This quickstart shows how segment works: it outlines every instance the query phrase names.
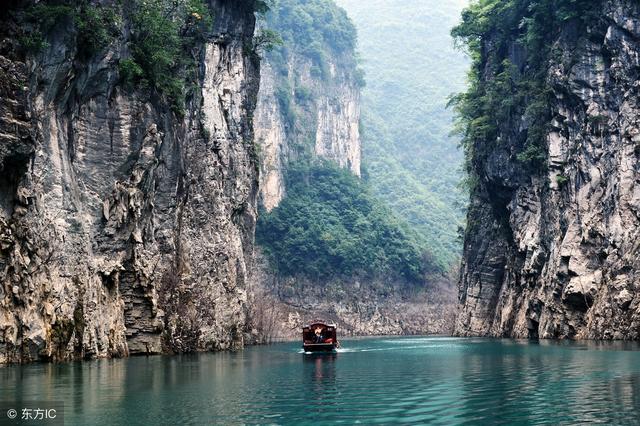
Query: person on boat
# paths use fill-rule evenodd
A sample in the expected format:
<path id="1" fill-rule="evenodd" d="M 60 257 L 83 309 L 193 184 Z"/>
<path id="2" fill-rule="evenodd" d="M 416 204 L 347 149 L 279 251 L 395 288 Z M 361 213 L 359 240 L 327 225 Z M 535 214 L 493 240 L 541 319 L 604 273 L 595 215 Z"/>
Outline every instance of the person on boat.
<path id="1" fill-rule="evenodd" d="M 322 328 L 319 327 L 315 329 L 314 343 L 323 343 L 324 341 L 324 337 L 322 334 Z"/>

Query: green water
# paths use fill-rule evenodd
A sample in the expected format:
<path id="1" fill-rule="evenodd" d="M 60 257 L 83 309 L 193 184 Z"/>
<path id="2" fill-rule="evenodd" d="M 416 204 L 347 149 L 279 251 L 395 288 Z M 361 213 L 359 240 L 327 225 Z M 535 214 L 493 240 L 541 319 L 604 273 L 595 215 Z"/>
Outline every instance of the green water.
<path id="1" fill-rule="evenodd" d="M 0 368 L 0 400 L 65 400 L 65 424 L 77 425 L 196 424 L 329 424 L 334 423 L 501 424 L 580 424 L 598 422 L 609 424 L 640 424 L 640 350 L 636 344 L 532 343 L 526 341 L 416 337 L 343 340 L 343 350 L 333 356 L 303 355 L 295 343 L 248 348 L 238 353 L 222 353 L 187 356 L 160 356 L 51 365 L 43 364 Z"/>

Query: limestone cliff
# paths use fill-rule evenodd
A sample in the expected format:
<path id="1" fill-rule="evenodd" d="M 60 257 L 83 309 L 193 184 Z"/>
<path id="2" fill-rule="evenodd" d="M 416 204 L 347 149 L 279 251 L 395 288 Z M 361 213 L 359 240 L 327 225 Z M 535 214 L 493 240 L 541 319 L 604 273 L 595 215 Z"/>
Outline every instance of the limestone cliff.
<path id="1" fill-rule="evenodd" d="M 261 78 L 257 106 L 254 119 L 256 141 L 260 147 L 260 196 L 266 210 L 270 211 L 277 206 L 284 196 L 284 168 L 286 164 L 288 147 L 285 127 L 275 94 L 275 76 L 272 68 L 268 63 L 263 63 L 261 69 Z"/>
<path id="2" fill-rule="evenodd" d="M 124 89 L 117 63 L 129 56 L 130 16 L 120 15 L 123 31 L 105 48 L 88 58 L 79 56 L 78 35 L 67 26 L 55 26 L 39 54 L 24 54 L 17 44 L 22 28 L 16 17 L 33 2 L 10 2 L 10 9 L 3 12 L 0 53 L 0 363 L 119 356 L 140 353 L 221 349 L 242 345 L 246 311 L 245 275 L 252 251 L 257 197 L 257 175 L 251 119 L 258 87 L 258 63 L 249 51 L 254 29 L 253 1 L 211 0 L 208 6 L 213 15 L 212 31 L 192 52 L 198 73 L 182 114 L 176 114 L 164 99 L 139 88 Z"/>
<path id="3" fill-rule="evenodd" d="M 284 175 L 288 163 L 315 157 L 331 160 L 360 177 L 361 165 L 361 144 L 359 131 L 360 109 L 360 88 L 357 81 L 357 72 L 352 56 L 345 54 L 326 62 L 327 75 L 320 74 L 312 59 L 304 55 L 290 53 L 284 63 L 274 55 L 266 55 L 263 66 L 255 118 L 255 138 L 261 149 L 260 176 L 260 186 L 261 200 L 267 211 L 277 206 L 285 193 Z"/>
<path id="4" fill-rule="evenodd" d="M 472 161 L 479 180 L 472 192 L 460 285 L 460 311 L 456 328 L 457 334 L 552 338 L 640 339 L 640 268 L 640 180 L 639 63 L 640 53 L 640 5 L 630 0 L 590 1 L 588 8 L 589 18 L 577 25 L 573 17 L 547 30 L 554 37 L 544 76 L 550 95 L 550 114 L 545 127 L 543 166 L 533 171 L 516 158 L 521 133 L 526 132 L 530 122 L 524 115 L 512 115 L 500 130 L 499 140 L 487 141 L 488 151 L 484 158 L 476 154 Z M 530 53 L 520 47 L 515 33 L 503 55 L 519 68 L 525 70 Z M 483 58 L 496 44 L 496 34 L 487 34 L 483 39 Z M 495 79 L 491 64 L 485 63 L 481 81 Z"/>

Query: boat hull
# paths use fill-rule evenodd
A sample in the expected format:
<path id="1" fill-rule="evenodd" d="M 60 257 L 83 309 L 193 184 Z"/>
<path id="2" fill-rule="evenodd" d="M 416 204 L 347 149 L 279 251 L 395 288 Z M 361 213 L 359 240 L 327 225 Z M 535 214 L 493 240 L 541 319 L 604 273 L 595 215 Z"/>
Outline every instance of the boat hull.
<path id="1" fill-rule="evenodd" d="M 337 345 L 334 343 L 318 343 L 314 344 L 303 344 L 303 348 L 305 352 L 332 352 L 336 350 Z"/>

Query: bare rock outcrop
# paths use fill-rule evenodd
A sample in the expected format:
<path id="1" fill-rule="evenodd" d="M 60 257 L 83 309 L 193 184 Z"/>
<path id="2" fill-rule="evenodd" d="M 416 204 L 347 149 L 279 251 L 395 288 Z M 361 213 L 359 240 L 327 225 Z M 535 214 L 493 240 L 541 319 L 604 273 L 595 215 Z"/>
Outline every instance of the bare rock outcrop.
<path id="1" fill-rule="evenodd" d="M 496 144 L 483 163 L 480 183 L 472 195 L 460 285 L 460 312 L 456 328 L 457 334 L 551 338 L 640 339 L 639 237 L 640 221 L 639 145 L 640 141 L 639 103 L 640 9 L 637 2 L 624 0 L 593 2 L 603 9 L 598 18 L 579 33 L 568 23 L 554 43 L 547 76 L 552 91 L 553 117 L 548 130 L 546 168 L 544 173 L 529 175 L 519 167 L 509 143 Z"/>
<path id="2" fill-rule="evenodd" d="M 119 356 L 141 353 L 225 349 L 242 345 L 246 320 L 246 268 L 252 254 L 257 195 L 257 168 L 251 120 L 258 89 L 258 63 L 245 47 L 251 44 L 255 21 L 252 1 L 213 0 L 209 4 L 214 16 L 213 33 L 194 52 L 199 78 L 182 116 L 175 114 L 162 99 L 122 87 L 117 63 L 128 51 L 126 32 L 93 58 L 79 60 L 73 35 L 56 28 L 43 51 L 34 56 L 22 57 L 10 43 L 14 36 L 10 14 L 1 35 L 0 62 L 0 354 L 0 363 Z"/>
<path id="3" fill-rule="evenodd" d="M 347 169 L 357 176 L 361 174 L 361 142 L 359 130 L 360 110 L 360 89 L 354 75 L 355 68 L 350 63 L 354 60 L 346 55 L 334 57 L 327 65 L 329 76 L 319 76 L 312 60 L 302 54 L 290 53 L 286 64 L 287 76 L 282 76 L 279 68 L 283 66 L 266 57 L 262 68 L 260 88 L 254 121 L 256 141 L 260 147 L 260 189 L 261 201 L 267 212 L 277 206 L 286 193 L 285 178 L 287 164 L 309 155 L 330 160 Z"/>

